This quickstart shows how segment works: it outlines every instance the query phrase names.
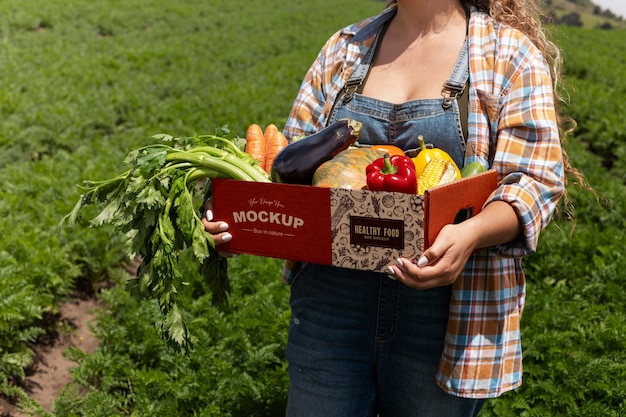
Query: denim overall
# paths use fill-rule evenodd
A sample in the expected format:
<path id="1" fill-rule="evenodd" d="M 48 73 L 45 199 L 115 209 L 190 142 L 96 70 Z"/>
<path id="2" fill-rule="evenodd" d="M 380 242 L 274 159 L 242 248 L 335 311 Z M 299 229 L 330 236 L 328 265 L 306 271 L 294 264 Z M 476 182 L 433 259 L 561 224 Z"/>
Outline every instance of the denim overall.
<path id="1" fill-rule="evenodd" d="M 421 291 L 414 290 L 390 278 L 385 274 L 307 264 L 291 282 L 291 300 L 292 316 L 286 353 L 289 364 L 290 384 L 287 417 L 376 417 L 409 417 L 474 416 L 480 409 L 484 400 L 467 399 L 448 395 L 435 384 L 435 375 L 443 349 L 449 309 L 450 286 Z M 345 92 L 336 103 L 328 123 L 341 118 L 351 118 L 361 121 L 363 125 L 359 145 L 392 144 L 405 150 L 414 150 L 419 147 L 417 137 L 422 134 L 426 141 L 448 152 L 461 168 L 465 149 L 457 99 L 468 78 L 468 49 L 466 41 L 446 88 L 453 94 L 442 99 L 419 99 L 400 104 L 394 104 L 361 95 L 358 91 L 368 73 L 376 47 L 372 47 L 348 83 Z"/>
<path id="2" fill-rule="evenodd" d="M 376 145 L 383 144 L 394 145 L 402 149 L 408 154 L 413 156 L 419 149 L 418 136 L 422 135 L 427 143 L 446 151 L 454 160 L 457 165 L 462 169 L 465 150 L 465 143 L 457 98 L 466 93 L 465 86 L 469 76 L 469 50 L 467 40 L 459 55 L 450 79 L 443 85 L 447 95 L 442 99 L 425 99 L 413 100 L 400 104 L 389 103 L 359 94 L 370 67 L 376 47 L 375 43 L 345 86 L 345 93 L 338 100 L 329 118 L 328 124 L 342 118 L 352 118 L 363 123 L 358 145 Z"/>

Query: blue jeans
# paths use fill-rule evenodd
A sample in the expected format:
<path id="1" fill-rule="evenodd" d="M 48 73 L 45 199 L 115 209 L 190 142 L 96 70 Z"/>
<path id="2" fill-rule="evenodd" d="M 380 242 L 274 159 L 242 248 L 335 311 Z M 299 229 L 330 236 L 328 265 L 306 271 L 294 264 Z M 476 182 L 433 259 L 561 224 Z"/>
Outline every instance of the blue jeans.
<path id="1" fill-rule="evenodd" d="M 447 394 L 436 385 L 434 378 L 442 351 L 447 322 L 450 288 L 445 287 L 424 291 L 413 290 L 383 274 L 308 264 L 291 283 L 291 300 L 292 316 L 286 353 L 289 365 L 290 382 L 287 417 L 467 417 L 477 415 L 485 400 L 465 399 Z"/>

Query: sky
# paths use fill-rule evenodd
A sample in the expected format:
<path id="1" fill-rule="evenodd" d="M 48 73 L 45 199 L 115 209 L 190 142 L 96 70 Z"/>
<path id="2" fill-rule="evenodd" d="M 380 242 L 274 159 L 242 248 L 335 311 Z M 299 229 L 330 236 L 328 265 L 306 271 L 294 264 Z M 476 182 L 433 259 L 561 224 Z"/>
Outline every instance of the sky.
<path id="1" fill-rule="evenodd" d="M 622 17 L 626 18 L 626 0 L 593 0 L 593 3 L 605 9 L 609 9 L 615 14 Z"/>

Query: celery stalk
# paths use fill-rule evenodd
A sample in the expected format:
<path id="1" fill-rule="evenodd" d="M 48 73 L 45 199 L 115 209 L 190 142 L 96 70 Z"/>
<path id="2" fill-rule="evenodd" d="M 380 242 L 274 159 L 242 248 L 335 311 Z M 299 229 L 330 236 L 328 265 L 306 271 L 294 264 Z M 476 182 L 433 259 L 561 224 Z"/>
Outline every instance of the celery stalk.
<path id="1" fill-rule="evenodd" d="M 99 213 L 89 225 L 113 224 L 128 240 L 129 255 L 141 257 L 142 261 L 137 278 L 128 280 L 127 288 L 137 300 L 157 300 L 160 310 L 160 326 L 163 336 L 171 346 L 188 351 L 191 346 L 191 338 L 177 306 L 177 289 L 184 284 L 182 275 L 177 266 L 178 257 L 183 251 L 191 250 L 199 265 L 198 269 L 212 291 L 214 301 L 218 306 L 227 304 L 227 294 L 230 287 L 226 269 L 226 260 L 217 254 L 212 237 L 205 232 L 199 212 L 202 208 L 193 206 L 200 198 L 199 181 L 214 178 L 227 178 L 250 181 L 269 182 L 269 177 L 254 160 L 229 139 L 215 135 L 205 135 L 178 139 L 168 135 L 158 135 L 161 141 L 130 151 L 124 162 L 131 168 L 109 179 L 95 181 L 85 180 L 80 187 L 83 193 L 71 212 L 61 222 L 68 225 L 79 223 L 80 215 L 87 206 L 100 207 Z"/>

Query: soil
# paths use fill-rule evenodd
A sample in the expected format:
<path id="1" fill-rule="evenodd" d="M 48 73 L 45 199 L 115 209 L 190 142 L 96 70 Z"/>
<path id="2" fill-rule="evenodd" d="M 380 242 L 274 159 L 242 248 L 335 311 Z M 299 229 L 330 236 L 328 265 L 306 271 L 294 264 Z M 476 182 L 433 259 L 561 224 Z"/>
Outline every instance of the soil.
<path id="1" fill-rule="evenodd" d="M 95 295 L 83 296 L 77 296 L 62 306 L 59 313 L 54 318 L 60 324 L 55 331 L 40 339 L 34 348 L 35 354 L 35 363 L 28 371 L 26 380 L 21 384 L 25 391 L 45 409 L 49 411 L 53 402 L 57 397 L 63 388 L 73 380 L 70 370 L 78 365 L 63 356 L 63 352 L 72 345 L 87 353 L 93 353 L 98 345 L 98 340 L 91 331 L 89 324 L 95 317 L 95 311 L 102 306 Z M 16 406 L 3 397 L 0 397 L 0 417 L 25 417 Z"/>
<path id="2" fill-rule="evenodd" d="M 102 289 L 109 288 L 114 285 L 111 281 L 105 279 L 95 284 L 86 278 L 78 278 L 75 283 L 75 290 L 69 301 L 61 306 L 59 313 L 46 318 L 50 322 L 48 328 L 56 329 L 38 339 L 33 349 L 35 353 L 33 366 L 26 371 L 27 378 L 20 385 L 28 395 L 40 404 L 46 411 L 50 411 L 51 406 L 64 387 L 73 381 L 71 371 L 77 364 L 65 358 L 63 352 L 70 347 L 75 347 L 88 354 L 95 352 L 98 346 L 99 341 L 91 330 L 90 325 L 95 318 L 98 309 L 106 307 L 104 303 L 99 300 L 98 295 Z M 0 417 L 26 417 L 18 408 L 4 396 L 0 395 Z M 129 263 L 123 263 L 119 266 L 131 277 L 137 276 L 137 270 L 142 260 L 138 258 Z"/>

